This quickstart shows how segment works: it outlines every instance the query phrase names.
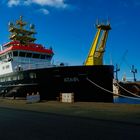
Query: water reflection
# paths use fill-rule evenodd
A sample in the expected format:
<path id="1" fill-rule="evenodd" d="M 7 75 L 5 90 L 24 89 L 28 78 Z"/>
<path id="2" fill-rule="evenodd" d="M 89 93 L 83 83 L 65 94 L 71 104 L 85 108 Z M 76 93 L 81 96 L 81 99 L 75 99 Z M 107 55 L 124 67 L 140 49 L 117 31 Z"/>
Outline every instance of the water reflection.
<path id="1" fill-rule="evenodd" d="M 117 96 L 114 96 L 114 103 L 121 103 L 134 104 L 140 104 L 140 98 L 135 99 L 131 99 Z"/>

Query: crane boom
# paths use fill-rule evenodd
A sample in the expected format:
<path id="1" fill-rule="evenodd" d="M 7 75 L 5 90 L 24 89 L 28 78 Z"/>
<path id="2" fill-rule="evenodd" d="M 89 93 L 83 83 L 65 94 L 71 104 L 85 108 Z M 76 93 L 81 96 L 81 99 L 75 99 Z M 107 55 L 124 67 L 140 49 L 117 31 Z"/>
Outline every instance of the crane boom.
<path id="1" fill-rule="evenodd" d="M 96 26 L 97 30 L 94 40 L 91 47 L 87 58 L 84 64 L 85 65 L 103 65 L 103 55 L 105 50 L 105 46 L 107 39 L 109 30 L 111 29 L 110 24 L 105 25 L 103 24 L 97 24 Z"/>

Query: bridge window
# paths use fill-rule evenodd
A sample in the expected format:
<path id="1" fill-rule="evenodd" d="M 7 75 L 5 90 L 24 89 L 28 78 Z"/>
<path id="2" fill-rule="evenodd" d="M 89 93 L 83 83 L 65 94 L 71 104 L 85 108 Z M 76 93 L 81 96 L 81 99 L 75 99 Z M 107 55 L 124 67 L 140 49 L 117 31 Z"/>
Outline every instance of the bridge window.
<path id="1" fill-rule="evenodd" d="M 27 57 L 31 58 L 32 57 L 32 53 L 27 53 L 26 56 Z"/>
<path id="2" fill-rule="evenodd" d="M 34 53 L 33 56 L 33 58 L 39 58 L 40 56 L 40 54 L 38 54 Z"/>
<path id="3" fill-rule="evenodd" d="M 52 57 L 50 55 L 46 55 L 45 58 L 46 59 L 50 59 Z"/>
<path id="4" fill-rule="evenodd" d="M 21 57 L 25 57 L 26 53 L 24 52 L 19 52 L 19 56 Z"/>
<path id="5" fill-rule="evenodd" d="M 13 54 L 14 57 L 17 57 L 18 55 L 18 51 L 14 51 Z"/>
<path id="6" fill-rule="evenodd" d="M 41 55 L 41 59 L 45 59 L 45 55 Z"/>
<path id="7" fill-rule="evenodd" d="M 41 55 L 41 57 L 39 58 L 44 59 L 50 59 L 51 57 L 51 55 Z"/>

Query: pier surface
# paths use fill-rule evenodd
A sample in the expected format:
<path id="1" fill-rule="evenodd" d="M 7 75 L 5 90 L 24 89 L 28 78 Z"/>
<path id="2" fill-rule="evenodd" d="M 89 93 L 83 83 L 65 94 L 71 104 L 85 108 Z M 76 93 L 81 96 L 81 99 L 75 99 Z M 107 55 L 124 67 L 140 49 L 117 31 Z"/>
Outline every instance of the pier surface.
<path id="1" fill-rule="evenodd" d="M 0 136 L 2 140 L 14 139 L 27 140 L 45 140 L 43 139 L 52 140 L 78 140 L 76 139 L 85 140 L 95 139 L 120 140 L 124 139 L 131 140 L 140 140 L 140 135 L 139 131 L 140 129 L 140 105 L 130 104 L 118 104 L 108 103 L 78 102 L 70 104 L 57 102 L 58 101 L 46 101 L 38 103 L 29 104 L 24 100 L 14 100 L 0 99 L 0 130 L 1 134 Z"/>

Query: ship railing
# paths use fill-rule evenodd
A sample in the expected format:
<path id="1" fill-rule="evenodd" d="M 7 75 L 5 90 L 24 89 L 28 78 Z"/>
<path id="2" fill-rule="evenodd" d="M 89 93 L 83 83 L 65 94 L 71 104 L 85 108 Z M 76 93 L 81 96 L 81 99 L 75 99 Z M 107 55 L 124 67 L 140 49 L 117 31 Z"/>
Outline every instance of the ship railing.
<path id="1" fill-rule="evenodd" d="M 36 69 L 45 68 L 52 67 L 54 66 L 50 63 L 51 64 L 47 63 L 40 63 L 30 64 L 20 63 L 22 64 L 17 64 L 15 68 L 13 69 L 18 70 L 19 70 L 20 67 L 20 70 L 27 70 Z"/>

